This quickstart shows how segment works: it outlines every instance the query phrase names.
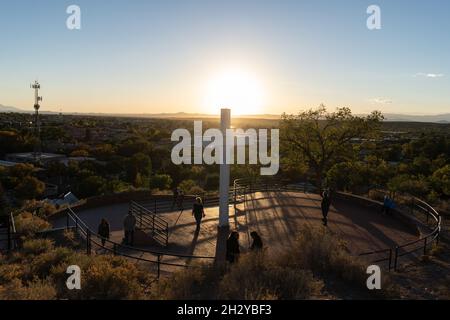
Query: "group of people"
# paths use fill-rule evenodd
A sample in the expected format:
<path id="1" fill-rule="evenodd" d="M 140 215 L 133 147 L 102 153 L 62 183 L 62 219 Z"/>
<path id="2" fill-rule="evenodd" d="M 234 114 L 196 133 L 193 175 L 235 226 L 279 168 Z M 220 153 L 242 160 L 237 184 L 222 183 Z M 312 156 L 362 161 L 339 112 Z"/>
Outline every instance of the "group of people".
<path id="1" fill-rule="evenodd" d="M 136 227 L 136 219 L 130 210 L 124 218 L 123 223 L 124 229 L 124 233 L 123 244 L 133 246 L 134 242 L 134 235 Z M 100 223 L 98 227 L 98 234 L 101 238 L 102 245 L 105 246 L 106 241 L 110 239 L 110 225 L 106 218 L 102 218 Z"/>
<path id="2" fill-rule="evenodd" d="M 227 241 L 226 246 L 226 260 L 231 263 L 234 263 L 238 261 L 240 254 L 239 233 L 236 231 L 232 231 Z M 252 239 L 252 243 L 250 247 L 250 251 L 261 251 L 263 248 L 263 244 L 262 240 L 260 236 L 256 231 L 251 231 L 250 235 Z"/>
<path id="3" fill-rule="evenodd" d="M 229 236 L 227 240 L 226 247 L 226 259 L 231 263 L 235 263 L 238 259 L 240 254 L 239 233 L 236 231 L 232 231 Z M 199 232 L 201 225 L 202 220 L 205 216 L 205 212 L 203 203 L 201 198 L 197 197 L 193 205 L 192 214 L 196 221 L 196 232 Z M 252 240 L 252 244 L 249 250 L 255 251 L 263 249 L 263 243 L 261 238 L 257 232 L 254 231 L 250 233 Z"/>
<path id="4" fill-rule="evenodd" d="M 239 258 L 240 254 L 239 233 L 236 231 L 232 231 L 227 239 L 226 248 L 226 259 L 231 263 L 237 262 Z M 132 246 L 134 243 L 134 235 L 136 227 L 136 219 L 130 210 L 123 220 L 124 232 L 124 236 L 123 243 Z M 201 198 L 197 197 L 193 205 L 192 214 L 194 216 L 196 223 L 196 232 L 199 232 L 201 225 L 202 219 L 206 216 L 203 203 Z M 102 244 L 104 246 L 106 242 L 110 237 L 110 226 L 108 221 L 103 217 L 98 227 L 98 234 L 101 238 Z M 250 251 L 258 251 L 263 249 L 263 243 L 259 234 L 255 230 L 249 234 L 252 239 L 252 243 L 250 247 Z"/>

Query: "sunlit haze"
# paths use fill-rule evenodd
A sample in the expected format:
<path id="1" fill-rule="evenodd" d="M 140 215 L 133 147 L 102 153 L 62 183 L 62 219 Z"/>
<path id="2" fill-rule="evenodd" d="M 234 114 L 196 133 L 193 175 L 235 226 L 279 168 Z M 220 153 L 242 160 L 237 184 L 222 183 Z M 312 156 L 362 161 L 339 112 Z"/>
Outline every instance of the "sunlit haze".
<path id="1" fill-rule="evenodd" d="M 450 31 L 450 2 L 437 0 L 417 2 L 380 0 L 382 29 L 370 31 L 367 27 L 367 8 L 373 2 L 364 0 L 332 1 L 258 1 L 254 0 L 240 1 L 168 1 L 82 0 L 75 2 L 81 9 L 81 30 L 69 30 L 66 26 L 66 8 L 73 2 L 45 0 L 38 1 L 23 0 L 19 1 L 0 1 L 1 48 L 0 53 L 0 105 L 32 110 L 33 96 L 28 84 L 37 79 L 41 84 L 43 97 L 42 110 L 70 112 L 117 113 L 162 113 L 183 112 L 216 114 L 221 107 L 231 108 L 234 114 L 271 114 L 290 113 L 324 104 L 331 109 L 348 106 L 356 113 L 366 113 L 376 109 L 384 112 L 418 114 L 435 114 L 448 112 L 450 108 L 450 42 L 446 40 Z"/>

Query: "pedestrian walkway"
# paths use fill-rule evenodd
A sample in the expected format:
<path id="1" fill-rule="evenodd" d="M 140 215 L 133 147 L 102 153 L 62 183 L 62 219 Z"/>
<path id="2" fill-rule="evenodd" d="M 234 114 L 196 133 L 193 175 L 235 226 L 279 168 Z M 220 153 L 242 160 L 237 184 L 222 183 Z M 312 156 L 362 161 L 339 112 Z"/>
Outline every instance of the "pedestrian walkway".
<path id="1" fill-rule="evenodd" d="M 236 212 L 230 204 L 230 228 L 240 232 L 240 243 L 244 253 L 251 243 L 249 236 L 250 231 L 257 231 L 260 235 L 270 254 L 275 254 L 292 244 L 301 229 L 302 225 L 322 226 L 320 203 L 321 199 L 319 195 L 306 193 L 282 191 L 278 192 L 258 192 L 247 195 L 246 207 L 243 203 L 236 205 Z M 387 248 L 413 240 L 418 238 L 416 232 L 395 219 L 381 214 L 377 208 L 368 208 L 350 201 L 338 200 L 332 202 L 329 213 L 328 228 L 347 242 L 350 252 L 356 255 L 364 252 Z M 191 210 L 162 212 L 158 213 L 169 223 L 169 243 L 168 247 L 148 246 L 143 249 L 162 251 L 168 254 L 161 258 L 163 262 L 174 263 L 183 265 L 192 261 L 185 258 L 169 256 L 173 254 L 208 256 L 215 256 L 219 207 L 205 207 L 206 216 L 203 220 L 200 231 L 196 233 L 196 223 Z M 121 242 L 123 235 L 123 219 L 129 208 L 128 202 L 99 208 L 83 210 L 75 213 L 95 232 L 103 216 L 109 221 L 111 230 L 111 240 Z M 66 223 L 66 219 L 62 217 L 52 222 L 55 227 L 63 227 Z M 148 255 L 140 253 L 140 258 Z M 177 268 L 166 268 L 166 270 L 173 270 Z M 203 262 L 208 259 L 198 259 Z"/>

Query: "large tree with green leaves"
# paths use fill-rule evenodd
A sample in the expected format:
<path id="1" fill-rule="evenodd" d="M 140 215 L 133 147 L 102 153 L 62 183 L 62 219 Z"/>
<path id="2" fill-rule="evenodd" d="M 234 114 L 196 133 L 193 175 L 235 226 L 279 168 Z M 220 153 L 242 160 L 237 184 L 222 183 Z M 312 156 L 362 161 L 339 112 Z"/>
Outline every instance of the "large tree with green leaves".
<path id="1" fill-rule="evenodd" d="M 291 160 L 290 163 L 297 163 L 301 166 L 306 164 L 314 176 L 317 187 L 321 188 L 323 183 L 323 179 L 327 171 L 335 164 L 344 161 L 352 161 L 357 159 L 359 148 L 363 142 L 369 143 L 372 139 L 376 137 L 379 131 L 383 117 L 377 110 L 366 116 L 361 116 L 353 115 L 349 108 L 339 108 L 332 112 L 328 112 L 325 106 L 321 105 L 319 108 L 307 110 L 295 115 L 291 115 L 283 114 L 281 124 L 281 144 L 283 156 Z"/>

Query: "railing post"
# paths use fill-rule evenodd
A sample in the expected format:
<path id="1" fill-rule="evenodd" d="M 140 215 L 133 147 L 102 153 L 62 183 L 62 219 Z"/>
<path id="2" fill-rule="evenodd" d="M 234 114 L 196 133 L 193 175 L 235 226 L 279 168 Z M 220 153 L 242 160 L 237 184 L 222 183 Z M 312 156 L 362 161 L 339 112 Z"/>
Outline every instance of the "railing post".
<path id="1" fill-rule="evenodd" d="M 12 236 L 11 231 L 12 225 L 11 216 L 9 216 L 7 220 L 7 246 L 8 252 L 10 252 L 12 248 Z"/>
<path id="2" fill-rule="evenodd" d="M 390 248 L 389 251 L 389 262 L 388 271 L 392 270 L 391 269 L 392 257 L 392 248 Z"/>
<path id="3" fill-rule="evenodd" d="M 154 237 L 155 231 L 155 214 L 153 214 L 152 217 L 152 234 Z"/>
<path id="4" fill-rule="evenodd" d="M 427 243 L 427 237 L 425 237 L 424 240 L 424 253 L 422 254 L 426 255 Z"/>
<path id="5" fill-rule="evenodd" d="M 90 229 L 86 229 L 86 249 L 87 255 L 90 255 L 91 253 L 90 243 L 91 239 L 91 234 Z"/>
<path id="6" fill-rule="evenodd" d="M 399 247 L 396 247 L 395 252 L 394 267 L 394 271 L 396 271 L 397 270 L 398 256 Z"/>
<path id="7" fill-rule="evenodd" d="M 169 232 L 168 226 L 166 226 L 166 248 L 168 246 L 168 242 Z"/>
<path id="8" fill-rule="evenodd" d="M 157 279 L 161 278 L 160 277 L 160 268 L 161 260 L 161 256 L 159 253 L 157 256 Z"/>
<path id="9" fill-rule="evenodd" d="M 154 214 L 158 213 L 157 212 L 157 201 L 155 197 L 154 204 Z"/>

